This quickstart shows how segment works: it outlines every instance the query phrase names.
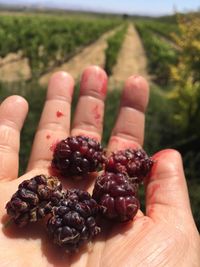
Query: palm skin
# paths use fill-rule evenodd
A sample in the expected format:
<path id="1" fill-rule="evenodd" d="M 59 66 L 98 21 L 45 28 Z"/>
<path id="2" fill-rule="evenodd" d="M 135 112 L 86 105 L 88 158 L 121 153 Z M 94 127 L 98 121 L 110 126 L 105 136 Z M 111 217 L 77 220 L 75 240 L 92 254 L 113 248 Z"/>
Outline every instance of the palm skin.
<path id="1" fill-rule="evenodd" d="M 5 220 L 5 204 L 16 190 L 19 183 L 25 179 L 29 179 L 38 174 L 49 174 L 49 168 L 52 152 L 49 148 L 57 141 L 71 135 L 85 134 L 100 140 L 101 138 L 107 77 L 105 73 L 100 68 L 93 66 L 86 69 L 83 74 L 81 81 L 80 97 L 78 102 L 72 127 L 70 127 L 70 107 L 73 91 L 73 80 L 70 75 L 62 72 L 55 73 L 50 80 L 47 94 L 47 98 L 35 137 L 28 167 L 26 174 L 17 179 L 19 142 L 20 131 L 24 121 L 28 108 L 26 101 L 18 96 L 12 96 L 6 99 L 0 106 L 0 209 L 1 222 L 0 243 L 0 267 L 49 266 L 89 266 L 93 267 L 100 266 L 106 267 L 155 266 L 200 266 L 200 244 L 199 235 L 192 217 L 180 154 L 173 150 L 164 150 L 153 156 L 155 162 L 152 171 L 145 183 L 146 191 L 146 216 L 140 210 L 132 222 L 114 225 L 105 222 L 105 230 L 96 240 L 85 249 L 73 255 L 66 254 L 57 247 L 51 243 L 41 223 L 21 229 L 13 225 L 7 228 L 3 227 Z M 126 82 L 123 91 L 119 113 L 108 146 L 109 151 L 142 146 L 144 131 L 144 114 L 148 101 L 148 85 L 142 77 L 132 75 Z M 87 189 L 91 192 L 93 187 L 93 179 L 89 178 L 88 182 L 74 183 L 70 181 L 63 181 L 66 188 L 75 186 Z M 58 111 L 63 116 L 56 116 Z"/>

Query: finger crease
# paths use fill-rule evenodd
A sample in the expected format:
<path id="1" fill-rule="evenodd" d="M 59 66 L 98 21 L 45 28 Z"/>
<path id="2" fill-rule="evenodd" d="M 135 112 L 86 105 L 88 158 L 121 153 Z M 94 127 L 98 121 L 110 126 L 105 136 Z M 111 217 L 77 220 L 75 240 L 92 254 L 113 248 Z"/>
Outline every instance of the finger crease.
<path id="1" fill-rule="evenodd" d="M 76 129 L 76 130 L 81 129 L 87 130 L 88 128 L 88 127 L 92 129 L 93 129 L 98 132 L 98 128 L 93 124 L 87 121 L 83 122 L 79 122 L 76 124 L 74 124 L 73 129 L 73 130 Z"/>
<path id="2" fill-rule="evenodd" d="M 54 121 L 56 122 L 50 122 L 43 124 L 40 126 L 39 125 L 38 131 L 45 130 L 59 130 L 59 129 L 63 131 L 66 131 L 66 127 L 65 129 L 64 125 L 60 124 L 60 122 L 58 121 Z"/>
<path id="3" fill-rule="evenodd" d="M 140 141 L 139 138 L 128 133 L 127 134 L 124 130 L 124 132 L 118 132 L 115 134 L 113 134 L 112 138 L 114 137 L 118 137 L 123 139 L 127 141 L 127 140 L 129 141 L 133 141 L 135 143 L 139 144 L 141 143 L 141 139 Z"/>
<path id="4" fill-rule="evenodd" d="M 19 128 L 17 123 L 11 120 L 5 119 L 0 119 L 0 128 L 3 127 L 5 127 L 10 128 L 10 129 L 19 131 Z"/>
<path id="5" fill-rule="evenodd" d="M 59 101 L 59 102 L 71 104 L 71 97 L 70 99 L 67 97 L 61 96 L 57 96 L 59 97 L 53 98 L 54 97 L 46 99 L 46 102 L 50 102 Z"/>
<path id="6" fill-rule="evenodd" d="M 97 96 L 100 94 L 98 94 L 94 95 L 96 94 L 92 95 L 86 94 L 81 94 L 79 98 L 79 99 L 82 98 L 87 98 L 94 99 L 96 102 L 98 100 L 99 101 L 103 103 L 104 103 L 103 99 Z M 86 101 L 88 101 L 87 99 Z"/>
<path id="7" fill-rule="evenodd" d="M 8 153 L 15 152 L 13 153 L 18 154 L 19 149 L 16 147 L 14 147 L 7 145 L 0 144 L 0 152 L 3 153 L 1 152 L 6 153 L 4 152 Z"/>
<path id="8" fill-rule="evenodd" d="M 134 107 L 128 106 L 123 106 L 122 104 L 121 109 L 126 109 L 127 111 L 127 109 L 131 111 L 134 111 L 142 115 L 143 116 L 145 114 L 144 111 L 141 110 L 136 107 L 135 108 L 135 104 Z"/>

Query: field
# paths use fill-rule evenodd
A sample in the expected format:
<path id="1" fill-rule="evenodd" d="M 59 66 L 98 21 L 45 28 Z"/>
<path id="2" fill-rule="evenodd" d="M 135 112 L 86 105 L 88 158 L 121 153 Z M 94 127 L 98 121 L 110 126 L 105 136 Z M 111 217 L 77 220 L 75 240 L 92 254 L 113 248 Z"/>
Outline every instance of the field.
<path id="1" fill-rule="evenodd" d="M 112 80 L 118 77 L 118 84 L 111 83 L 106 103 L 105 127 L 103 143 L 107 143 L 114 121 L 114 116 L 117 112 L 121 90 L 121 82 L 133 72 L 140 72 L 149 80 L 151 89 L 150 101 L 146 119 L 146 135 L 144 147 L 150 155 L 163 148 L 174 148 L 179 150 L 183 157 L 192 207 L 196 222 L 200 230 L 200 216 L 199 212 L 200 198 L 200 186 L 199 182 L 200 174 L 200 132 L 199 127 L 200 119 L 200 78 L 199 74 L 200 64 L 200 21 L 197 13 L 163 18 L 123 18 L 111 16 L 67 14 L 19 14 L 11 15 L 7 13 L 0 15 L 0 101 L 10 94 L 19 94 L 24 96 L 30 104 L 30 111 L 24 128 L 22 132 L 20 159 L 20 174 L 24 173 L 32 141 L 44 100 L 48 78 L 52 71 L 62 69 L 72 72 L 77 80 L 75 95 L 73 105 L 74 109 L 78 94 L 79 75 L 84 65 L 97 64 L 106 69 Z M 123 45 L 129 37 L 135 49 L 134 55 L 127 55 L 128 51 Z M 21 69 L 21 73 L 17 75 L 19 66 L 25 58 L 27 66 Z M 119 62 L 123 58 L 127 58 L 123 65 L 123 74 L 118 72 L 122 67 Z M 25 68 L 30 68 L 29 76 L 25 75 Z M 138 69 L 134 68 L 138 61 Z M 132 31 L 133 25 L 136 30 Z M 98 52 L 92 53 L 93 49 Z"/>

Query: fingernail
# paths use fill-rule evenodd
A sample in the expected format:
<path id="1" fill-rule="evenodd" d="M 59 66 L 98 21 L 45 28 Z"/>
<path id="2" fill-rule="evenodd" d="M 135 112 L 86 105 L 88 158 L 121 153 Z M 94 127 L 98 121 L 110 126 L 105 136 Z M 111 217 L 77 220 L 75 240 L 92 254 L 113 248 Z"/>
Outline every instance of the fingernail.
<path id="1" fill-rule="evenodd" d="M 105 97 L 107 90 L 107 76 L 104 70 L 97 66 L 90 66 L 84 70 L 81 81 L 81 92 L 84 93 L 84 91 L 95 91 L 97 92 L 104 97 Z"/>

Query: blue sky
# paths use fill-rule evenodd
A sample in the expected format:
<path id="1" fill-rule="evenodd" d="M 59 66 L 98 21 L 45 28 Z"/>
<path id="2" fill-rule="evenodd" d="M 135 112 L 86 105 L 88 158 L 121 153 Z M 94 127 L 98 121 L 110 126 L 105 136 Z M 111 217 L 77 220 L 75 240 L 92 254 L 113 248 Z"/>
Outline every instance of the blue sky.
<path id="1" fill-rule="evenodd" d="M 125 0 L 121 1 L 113 0 L 75 0 L 71 1 L 67 0 L 0 0 L 0 3 L 13 4 L 17 5 L 21 4 L 25 6 L 35 4 L 42 7 L 46 6 L 53 7 L 64 8 L 79 9 L 97 11 L 117 12 L 121 13 L 138 14 L 159 15 L 166 14 L 172 14 L 175 7 L 179 11 L 184 11 L 195 10 L 200 9 L 200 0 L 148 0 Z"/>

